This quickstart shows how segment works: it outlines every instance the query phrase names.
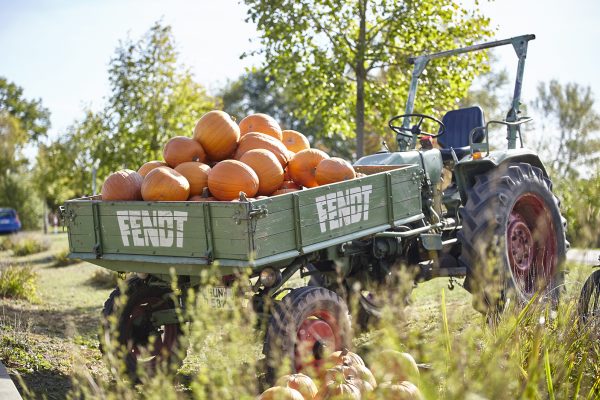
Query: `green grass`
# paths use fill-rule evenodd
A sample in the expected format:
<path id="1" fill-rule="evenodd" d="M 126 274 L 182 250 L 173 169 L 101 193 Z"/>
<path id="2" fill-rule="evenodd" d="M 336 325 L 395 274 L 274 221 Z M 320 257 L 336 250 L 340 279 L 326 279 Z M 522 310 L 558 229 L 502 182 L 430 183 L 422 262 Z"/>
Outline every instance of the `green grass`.
<path id="1" fill-rule="evenodd" d="M 20 257 L 47 251 L 50 247 L 50 243 L 47 239 L 36 234 L 26 233 L 20 233 L 18 234 L 10 235 L 3 240 L 0 246 L 0 250 L 11 250 L 14 256 Z"/>
<path id="2" fill-rule="evenodd" d="M 34 302 L 38 300 L 37 295 L 37 273 L 33 270 L 31 266 L 23 266 L 8 264 L 4 266 L 0 265 L 0 297 L 3 297 L 17 299 L 23 299 Z"/>
<path id="3" fill-rule="evenodd" d="M 29 391 L 25 398 L 61 399 L 65 398 L 172 399 L 254 399 L 259 391 L 257 382 L 261 368 L 261 335 L 254 327 L 255 315 L 240 308 L 235 313 L 216 312 L 197 301 L 188 309 L 194 322 L 185 328 L 187 339 L 191 344 L 185 364 L 175 378 L 163 373 L 142 378 L 144 386 L 134 387 L 118 374 L 121 359 L 113 354 L 104 361 L 98 349 L 97 332 L 101 307 L 111 291 L 90 284 L 94 276 L 107 275 L 105 270 L 84 262 L 54 268 L 55 256 L 67 247 L 66 235 L 49 235 L 52 246 L 48 251 L 20 258 L 13 257 L 9 252 L 0 253 L 0 258 L 27 263 L 38 276 L 38 301 L 35 305 L 23 300 L 0 299 L 2 314 L 0 321 L 0 357 L 12 374 L 19 373 Z M 557 315 L 534 303 L 523 313 L 508 314 L 496 329 L 490 329 L 483 317 L 471 308 L 471 296 L 458 286 L 449 291 L 447 279 L 439 279 L 421 284 L 412 292 L 410 305 L 405 308 L 391 304 L 384 314 L 383 324 L 375 331 L 356 335 L 355 350 L 371 364 L 376 363 L 378 352 L 384 349 L 396 349 L 409 352 L 420 362 L 432 365 L 421 377 L 420 388 L 427 399 L 502 398 L 597 399 L 600 351 L 598 343 L 576 325 L 574 307 L 581 284 L 592 268 L 571 264 L 566 281 L 566 292 Z"/>

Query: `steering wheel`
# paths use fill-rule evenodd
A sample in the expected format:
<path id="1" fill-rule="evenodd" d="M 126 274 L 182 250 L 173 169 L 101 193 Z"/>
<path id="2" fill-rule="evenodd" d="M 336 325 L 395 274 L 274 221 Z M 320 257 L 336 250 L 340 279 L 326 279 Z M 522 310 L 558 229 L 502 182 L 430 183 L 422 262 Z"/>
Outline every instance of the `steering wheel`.
<path id="1" fill-rule="evenodd" d="M 435 139 L 445 133 L 445 125 L 439 120 L 433 117 L 424 114 L 416 113 L 412 113 L 410 114 L 405 114 L 396 116 L 389 120 L 389 126 L 391 130 L 398 134 L 402 136 L 407 137 L 412 139 L 414 135 L 426 135 Z M 430 133 L 421 130 L 421 126 L 424 120 L 431 120 L 438 124 L 440 127 L 439 133 L 435 134 Z M 400 119 L 404 119 L 406 117 L 410 118 L 414 117 L 419 119 L 418 123 L 414 125 L 410 128 L 406 128 L 400 125 L 395 125 L 394 122 Z"/>

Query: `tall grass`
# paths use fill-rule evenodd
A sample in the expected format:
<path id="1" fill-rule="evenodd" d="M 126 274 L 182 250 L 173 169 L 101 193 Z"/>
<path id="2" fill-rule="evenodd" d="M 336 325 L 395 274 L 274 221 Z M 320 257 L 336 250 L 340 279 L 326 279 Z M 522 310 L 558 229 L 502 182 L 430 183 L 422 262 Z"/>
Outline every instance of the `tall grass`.
<path id="1" fill-rule="evenodd" d="M 430 364 L 431 368 L 422 373 L 419 385 L 426 399 L 597 399 L 600 395 L 600 345 L 596 331 L 578 324 L 576 312 L 576 296 L 568 293 L 555 311 L 534 299 L 522 310 L 508 310 L 492 328 L 482 316 L 467 323 L 446 304 L 444 292 L 439 292 L 438 326 L 425 336 L 403 311 L 404 299 L 390 299 L 383 312 L 382 318 L 375 331 L 357 336 L 355 349 L 371 365 L 381 362 L 378 355 L 384 348 L 410 352 L 418 362 Z M 193 321 L 184 325 L 184 341 L 189 344 L 184 365 L 175 376 L 163 369 L 152 376 L 141 371 L 140 385 L 132 385 L 127 378 L 115 343 L 107 345 L 106 363 L 116 380 L 109 382 L 94 379 L 86 367 L 77 369 L 71 398 L 144 399 L 252 399 L 257 396 L 263 368 L 261 356 L 262 338 L 255 314 L 240 301 L 232 310 L 213 310 L 198 293 L 189 292 L 183 309 L 179 310 L 181 317 Z M 374 392 L 370 399 L 385 399 L 384 393 Z M 235 289 L 242 291 L 248 289 L 240 286 Z"/>
<path id="2" fill-rule="evenodd" d="M 14 256 L 24 256 L 34 254 L 48 250 L 50 248 L 50 244 L 48 240 L 38 235 L 25 233 L 18 234 L 7 236 L 0 245 L 0 250 L 11 250 Z"/>

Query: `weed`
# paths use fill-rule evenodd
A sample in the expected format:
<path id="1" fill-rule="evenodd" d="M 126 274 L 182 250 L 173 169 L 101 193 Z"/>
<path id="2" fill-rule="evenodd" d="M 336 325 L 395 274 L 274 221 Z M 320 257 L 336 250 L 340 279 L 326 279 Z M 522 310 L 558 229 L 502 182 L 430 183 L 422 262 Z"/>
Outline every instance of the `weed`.
<path id="1" fill-rule="evenodd" d="M 69 253 L 71 252 L 67 249 L 65 249 L 54 255 L 54 261 L 53 266 L 56 267 L 62 267 L 67 266 L 81 262 L 82 261 L 78 259 L 68 258 Z"/>
<path id="2" fill-rule="evenodd" d="M 93 273 L 88 282 L 91 285 L 100 288 L 115 288 L 118 284 L 120 279 L 118 273 L 110 270 L 104 269 L 98 269 Z"/>
<path id="3" fill-rule="evenodd" d="M 34 254 L 48 250 L 50 247 L 50 243 L 45 239 L 33 234 L 18 234 L 14 235 L 10 235 L 2 241 L 1 248 L 3 250 L 12 250 L 13 254 L 19 257 Z"/>
<path id="4" fill-rule="evenodd" d="M 0 267 L 0 297 L 5 297 L 19 299 L 23 299 L 34 302 L 37 301 L 37 282 L 38 276 L 31 266 L 23 266 L 8 264 Z"/>

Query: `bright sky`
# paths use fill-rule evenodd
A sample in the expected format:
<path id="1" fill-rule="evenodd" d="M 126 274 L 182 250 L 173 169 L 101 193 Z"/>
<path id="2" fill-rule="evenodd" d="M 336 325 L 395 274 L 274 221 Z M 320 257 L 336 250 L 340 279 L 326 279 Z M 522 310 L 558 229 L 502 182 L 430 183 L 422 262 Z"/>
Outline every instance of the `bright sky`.
<path id="1" fill-rule="evenodd" d="M 81 115 L 82 106 L 99 107 L 108 93 L 107 65 L 120 39 L 130 36 L 136 40 L 158 19 L 172 26 L 183 63 L 190 67 L 198 81 L 214 92 L 229 79 L 233 79 L 258 60 L 240 60 L 238 55 L 253 48 L 249 40 L 257 35 L 254 26 L 245 23 L 246 8 L 236 0 L 163 0 L 0 0 L 0 75 L 24 88 L 26 98 L 40 98 L 52 113 L 53 136 L 60 132 Z M 600 45 L 600 0 L 497 0 L 491 3 L 481 0 L 482 7 L 498 29 L 497 39 L 534 32 L 538 39 L 530 43 L 525 75 L 524 99 L 533 98 L 538 81 L 556 78 L 563 82 L 573 81 L 591 86 L 600 104 Z M 499 56 L 511 72 L 516 68 L 516 56 L 508 46 Z"/>

